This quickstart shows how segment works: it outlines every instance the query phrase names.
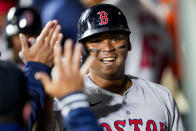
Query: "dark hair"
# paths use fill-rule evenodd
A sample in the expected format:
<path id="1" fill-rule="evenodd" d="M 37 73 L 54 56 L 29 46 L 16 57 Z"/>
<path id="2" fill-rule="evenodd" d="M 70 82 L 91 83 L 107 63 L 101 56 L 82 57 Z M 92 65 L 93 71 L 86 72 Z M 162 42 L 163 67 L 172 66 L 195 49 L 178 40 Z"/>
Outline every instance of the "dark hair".
<path id="1" fill-rule="evenodd" d="M 4 117 L 7 116 L 11 117 L 12 116 L 19 116 L 25 104 L 28 100 L 29 96 L 27 91 L 27 87 L 26 80 L 25 76 L 22 70 L 21 70 L 14 64 L 10 62 L 6 61 L 0 61 L 0 117 Z"/>
<path id="2" fill-rule="evenodd" d="M 37 8 L 29 7 L 23 7 L 15 6 L 17 7 L 12 7 L 9 11 L 7 16 L 7 20 L 5 28 L 5 35 L 7 39 L 8 43 L 8 47 L 12 47 L 12 43 L 13 45 L 11 38 L 12 36 L 17 35 L 20 33 L 25 33 L 23 34 L 29 35 L 35 37 L 39 35 L 42 29 L 42 27 L 41 18 L 39 12 L 35 9 Z"/>

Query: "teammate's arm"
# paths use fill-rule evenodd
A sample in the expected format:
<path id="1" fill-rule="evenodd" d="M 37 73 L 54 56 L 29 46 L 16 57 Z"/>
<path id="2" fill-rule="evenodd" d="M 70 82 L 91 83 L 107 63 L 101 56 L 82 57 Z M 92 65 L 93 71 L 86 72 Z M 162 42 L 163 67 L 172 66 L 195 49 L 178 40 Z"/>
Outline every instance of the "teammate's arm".
<path id="1" fill-rule="evenodd" d="M 82 52 L 82 46 L 79 44 L 77 44 L 73 52 L 72 48 L 73 50 L 73 45 L 71 40 L 68 40 L 65 42 L 64 57 L 66 60 L 65 65 L 62 64 L 62 57 L 61 46 L 58 44 L 55 49 L 54 53 L 55 73 L 55 78 L 54 76 L 52 80 L 47 74 L 43 73 L 38 73 L 35 75 L 37 79 L 41 80 L 44 86 L 46 92 L 53 97 L 56 97 L 60 99 L 60 104 L 59 104 L 62 110 L 61 112 L 64 118 L 64 125 L 66 126 L 67 130 L 82 131 L 89 131 L 96 130 L 94 131 L 103 130 L 98 125 L 96 121 L 96 119 L 92 112 L 89 110 L 88 105 L 87 96 L 82 92 L 83 90 L 83 76 L 81 76 L 87 72 L 88 68 L 92 63 L 95 58 L 91 57 L 89 57 L 83 66 L 80 71 L 80 60 Z"/>
<path id="2" fill-rule="evenodd" d="M 22 51 L 24 58 L 27 62 L 25 65 L 25 74 L 27 78 L 28 86 L 28 90 L 31 96 L 31 103 L 33 108 L 29 123 L 29 129 L 30 131 L 33 126 L 33 125 L 37 120 L 38 116 L 40 116 L 40 113 L 44 106 L 44 102 L 45 92 L 42 85 L 39 81 L 35 80 L 34 75 L 36 72 L 41 71 L 49 73 L 51 67 L 53 63 L 53 48 L 56 43 L 57 42 L 61 42 L 62 38 L 62 34 L 59 33 L 61 28 L 58 24 L 56 20 L 52 21 L 49 21 L 44 28 L 41 33 L 32 46 L 28 46 L 28 42 L 23 34 L 20 34 L 20 38 L 22 46 Z M 46 119 L 53 121 L 54 117 L 51 117 L 51 120 L 49 117 Z M 53 125 L 55 126 L 54 122 L 51 122 L 53 123 L 47 125 Z"/>

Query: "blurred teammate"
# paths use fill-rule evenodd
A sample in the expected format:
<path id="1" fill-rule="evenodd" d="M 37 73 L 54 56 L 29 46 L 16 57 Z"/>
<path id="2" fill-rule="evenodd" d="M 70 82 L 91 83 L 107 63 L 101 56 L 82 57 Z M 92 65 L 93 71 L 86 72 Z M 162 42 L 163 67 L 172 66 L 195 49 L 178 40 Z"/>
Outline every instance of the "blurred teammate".
<path id="1" fill-rule="evenodd" d="M 11 57 L 11 53 L 8 49 L 7 50 L 6 41 L 4 37 L 4 29 L 6 22 L 6 17 L 8 12 L 10 8 L 17 5 L 18 4 L 18 0 L 1 0 L 0 3 L 0 59 L 10 59 Z"/>
<path id="2" fill-rule="evenodd" d="M 27 85 L 25 77 L 22 71 L 16 67 L 13 63 L 5 61 L 0 61 L 0 130 L 3 131 L 25 131 L 27 126 L 28 120 L 30 117 L 31 111 L 31 107 L 29 103 L 28 104 L 29 98 L 29 97 L 27 89 Z"/>
<path id="3" fill-rule="evenodd" d="M 21 51 L 21 44 L 19 38 L 19 33 L 23 33 L 28 39 L 32 37 L 36 38 L 40 33 L 42 28 L 40 15 L 38 13 L 36 10 L 36 9 L 30 7 L 26 8 L 20 7 L 14 7 L 10 9 L 7 16 L 7 23 L 5 28 L 5 32 L 8 43 L 8 47 L 12 49 L 13 53 L 13 57 L 12 60 L 17 63 L 21 65 L 23 65 L 23 62 L 19 56 L 19 52 Z M 30 40 L 33 41 L 33 39 Z M 30 45 L 30 42 L 29 43 Z"/>

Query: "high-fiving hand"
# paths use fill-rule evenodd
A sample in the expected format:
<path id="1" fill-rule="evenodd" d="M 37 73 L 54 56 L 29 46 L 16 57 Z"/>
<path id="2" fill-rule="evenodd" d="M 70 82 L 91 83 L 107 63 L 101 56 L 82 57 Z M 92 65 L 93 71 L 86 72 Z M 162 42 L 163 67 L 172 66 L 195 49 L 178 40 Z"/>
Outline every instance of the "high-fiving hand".
<path id="1" fill-rule="evenodd" d="M 53 64 L 53 49 L 56 43 L 61 43 L 63 36 L 61 32 L 60 34 L 61 27 L 58 23 L 57 20 L 52 20 L 54 21 L 49 21 L 45 26 L 41 33 L 36 40 L 33 45 L 29 47 L 28 44 L 28 42 L 23 34 L 20 34 L 19 36 L 21 41 L 22 47 L 22 53 L 25 61 L 30 62 L 28 61 L 39 62 L 45 64 L 51 67 Z M 30 39 L 32 39 L 31 37 Z"/>
<path id="2" fill-rule="evenodd" d="M 46 93 L 47 93 L 53 97 L 61 98 L 62 97 L 66 95 L 75 92 L 84 90 L 83 89 L 83 75 L 87 72 L 89 67 L 93 62 L 95 59 L 95 57 L 91 56 L 88 57 L 88 58 L 81 68 L 80 70 L 80 62 L 82 51 L 82 45 L 77 43 L 73 51 L 73 43 L 70 39 L 65 42 L 64 50 L 64 54 L 63 56 L 66 60 L 65 64 L 63 64 L 62 59 L 62 52 L 60 44 L 56 44 L 55 48 L 54 49 L 54 59 L 55 71 L 55 76 L 52 80 L 47 74 L 43 73 L 36 73 L 35 77 L 36 79 L 40 79 L 44 86 Z"/>

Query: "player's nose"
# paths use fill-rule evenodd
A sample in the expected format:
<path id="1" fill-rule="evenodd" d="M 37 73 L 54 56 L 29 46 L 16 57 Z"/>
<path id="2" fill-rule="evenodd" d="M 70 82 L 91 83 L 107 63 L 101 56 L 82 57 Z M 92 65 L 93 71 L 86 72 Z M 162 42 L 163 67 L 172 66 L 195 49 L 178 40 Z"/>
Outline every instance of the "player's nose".
<path id="1" fill-rule="evenodd" d="M 106 39 L 102 41 L 101 46 L 101 50 L 107 52 L 105 51 L 110 52 L 115 50 L 115 49 L 112 44 L 112 40 L 108 39 Z"/>

